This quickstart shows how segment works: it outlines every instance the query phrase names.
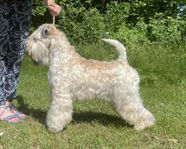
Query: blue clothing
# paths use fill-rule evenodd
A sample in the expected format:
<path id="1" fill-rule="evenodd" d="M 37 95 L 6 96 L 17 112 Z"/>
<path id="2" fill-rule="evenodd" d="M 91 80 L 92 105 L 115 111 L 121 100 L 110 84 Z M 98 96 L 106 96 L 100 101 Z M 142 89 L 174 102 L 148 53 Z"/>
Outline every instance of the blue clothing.
<path id="1" fill-rule="evenodd" d="M 23 42 L 24 40 L 28 35 L 29 28 L 29 24 L 31 17 L 31 8 L 32 4 L 31 0 L 0 0 L 0 105 L 4 103 L 4 101 L 10 100 L 11 101 L 16 95 L 17 83 L 18 85 L 19 79 L 20 69 L 24 53 L 24 46 Z"/>

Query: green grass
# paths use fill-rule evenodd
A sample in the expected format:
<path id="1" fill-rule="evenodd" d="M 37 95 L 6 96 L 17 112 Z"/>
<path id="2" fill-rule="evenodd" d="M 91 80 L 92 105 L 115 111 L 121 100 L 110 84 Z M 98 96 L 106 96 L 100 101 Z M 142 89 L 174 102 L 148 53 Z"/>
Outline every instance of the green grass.
<path id="1" fill-rule="evenodd" d="M 129 63 L 138 70 L 141 78 L 141 95 L 144 101 L 145 106 L 155 115 L 156 121 L 156 125 L 152 128 L 147 129 L 141 132 L 136 131 L 120 118 L 111 107 L 109 102 L 103 101 L 98 99 L 93 101 L 79 102 L 74 102 L 74 110 L 73 121 L 63 132 L 55 133 L 50 133 L 45 126 L 45 118 L 50 100 L 50 93 L 47 78 L 47 67 L 34 65 L 29 57 L 25 57 L 18 90 L 17 93 L 18 97 L 14 102 L 20 111 L 26 112 L 29 116 L 28 119 L 18 124 L 12 125 L 0 122 L 0 148 L 15 149 L 71 149 L 155 149 L 167 149 L 172 148 L 182 149 L 186 148 L 186 69 L 185 71 L 186 62 L 184 54 L 186 50 L 185 48 L 169 49 L 151 47 L 147 48 L 129 49 L 128 54 Z M 87 46 L 77 52 L 88 58 L 92 58 L 102 60 L 111 60 L 117 58 L 115 51 L 102 44 L 94 46 Z"/>

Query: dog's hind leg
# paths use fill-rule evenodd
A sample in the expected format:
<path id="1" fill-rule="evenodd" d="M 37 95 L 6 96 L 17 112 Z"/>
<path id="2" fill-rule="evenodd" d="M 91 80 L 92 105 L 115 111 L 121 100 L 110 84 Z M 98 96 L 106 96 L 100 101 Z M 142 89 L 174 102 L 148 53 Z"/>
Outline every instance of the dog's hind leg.
<path id="1" fill-rule="evenodd" d="M 60 92 L 59 94 L 58 90 L 54 90 L 53 88 L 52 93 L 52 100 L 50 105 L 49 110 L 47 114 L 46 123 L 48 127 L 49 131 L 53 132 L 57 132 L 63 130 L 64 127 L 71 122 L 72 118 L 72 114 L 73 110 L 72 100 L 70 94 L 71 93 L 67 94 L 67 92 Z"/>
<path id="2" fill-rule="evenodd" d="M 125 88 L 124 90 L 120 90 L 118 89 L 116 90 L 114 100 L 112 100 L 114 103 L 116 111 L 118 112 L 120 116 L 130 124 L 133 125 L 136 130 L 141 130 L 145 128 L 153 126 L 155 121 L 154 117 L 151 112 L 150 112 L 145 108 L 144 107 L 140 98 L 139 94 L 133 90 Z"/>

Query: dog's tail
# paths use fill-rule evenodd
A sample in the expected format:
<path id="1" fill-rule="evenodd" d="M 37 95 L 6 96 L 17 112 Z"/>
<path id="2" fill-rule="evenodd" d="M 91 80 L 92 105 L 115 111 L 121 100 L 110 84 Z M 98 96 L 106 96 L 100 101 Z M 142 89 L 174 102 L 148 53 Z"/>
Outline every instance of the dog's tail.
<path id="1" fill-rule="evenodd" d="M 127 62 L 127 55 L 125 46 L 117 40 L 113 39 L 102 39 L 103 41 L 108 43 L 116 48 L 119 53 L 119 58 L 117 59 L 123 62 Z"/>

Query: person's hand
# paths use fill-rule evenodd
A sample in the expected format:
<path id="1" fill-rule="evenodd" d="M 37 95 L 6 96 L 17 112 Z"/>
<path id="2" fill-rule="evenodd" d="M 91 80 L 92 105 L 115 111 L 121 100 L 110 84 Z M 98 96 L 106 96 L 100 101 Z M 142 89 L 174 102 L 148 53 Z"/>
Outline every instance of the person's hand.
<path id="1" fill-rule="evenodd" d="M 49 0 L 48 1 L 47 5 L 50 12 L 52 16 L 58 16 L 61 12 L 61 6 L 60 6 L 54 2 L 50 2 Z"/>

